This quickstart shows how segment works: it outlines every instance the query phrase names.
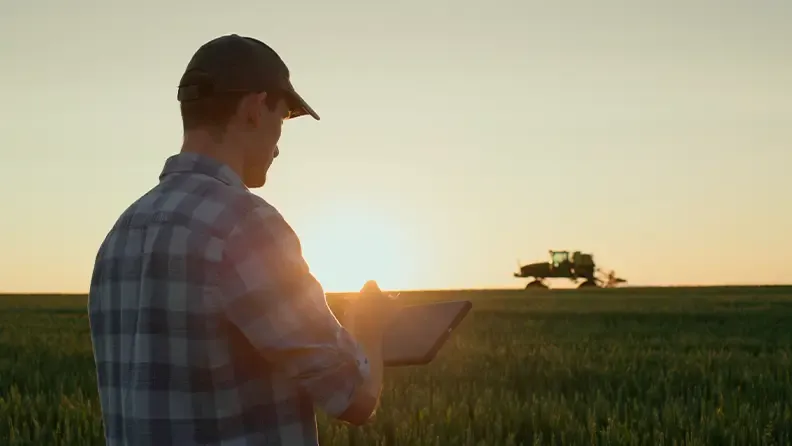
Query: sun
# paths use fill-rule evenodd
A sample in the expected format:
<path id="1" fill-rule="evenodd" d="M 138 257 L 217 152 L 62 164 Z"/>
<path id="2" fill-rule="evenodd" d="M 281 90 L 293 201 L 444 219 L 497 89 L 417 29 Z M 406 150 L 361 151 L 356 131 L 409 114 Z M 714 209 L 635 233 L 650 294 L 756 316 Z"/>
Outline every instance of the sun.
<path id="1" fill-rule="evenodd" d="M 344 209 L 346 210 L 328 210 L 314 215 L 309 223 L 303 226 L 299 233 L 304 256 L 311 270 L 327 292 L 358 291 L 367 280 L 375 280 L 383 290 L 409 289 L 411 279 L 414 274 L 410 260 L 415 253 L 409 235 L 410 231 L 405 228 L 398 219 L 370 211 Z"/>

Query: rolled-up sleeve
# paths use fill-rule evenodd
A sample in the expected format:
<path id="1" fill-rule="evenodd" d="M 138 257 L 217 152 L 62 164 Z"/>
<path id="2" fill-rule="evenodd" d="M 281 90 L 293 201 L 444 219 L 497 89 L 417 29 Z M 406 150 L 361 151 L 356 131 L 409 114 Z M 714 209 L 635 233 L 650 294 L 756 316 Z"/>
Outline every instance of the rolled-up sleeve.
<path id="1" fill-rule="evenodd" d="M 303 257 L 299 240 L 293 230 L 276 210 L 270 207 L 260 206 L 249 214 L 225 240 L 217 303 L 228 319 L 240 329 L 259 352 L 272 363 L 283 370 L 311 396 L 316 405 L 333 417 L 343 413 L 349 405 L 355 390 L 368 377 L 368 361 L 361 347 L 340 324 L 329 308 L 322 287 L 309 270 Z"/>

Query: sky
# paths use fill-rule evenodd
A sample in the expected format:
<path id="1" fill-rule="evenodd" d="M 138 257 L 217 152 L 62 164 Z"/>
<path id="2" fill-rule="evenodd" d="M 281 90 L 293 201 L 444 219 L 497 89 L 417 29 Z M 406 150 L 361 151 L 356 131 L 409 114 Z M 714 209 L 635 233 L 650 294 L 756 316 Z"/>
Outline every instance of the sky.
<path id="1" fill-rule="evenodd" d="M 104 1 L 6 0 L 0 2 L 0 157 L 0 251 L 0 292 L 87 292 L 96 249 L 120 213 L 156 183 L 165 159 L 179 151 L 182 135 L 175 87 L 192 53 L 206 41 L 229 32 L 253 36 L 271 45 L 288 64 L 296 90 L 321 114 L 320 122 L 305 117 L 287 122 L 266 187 L 253 190 L 278 208 L 301 238 L 307 262 L 327 291 L 358 290 L 367 279 L 377 280 L 383 289 L 520 288 L 527 280 L 513 278 L 518 262 L 546 261 L 549 249 L 590 251 L 600 266 L 614 270 L 634 285 L 684 285 L 792 283 L 792 17 L 790 0 L 554 1 L 510 0 L 290 1 Z"/>

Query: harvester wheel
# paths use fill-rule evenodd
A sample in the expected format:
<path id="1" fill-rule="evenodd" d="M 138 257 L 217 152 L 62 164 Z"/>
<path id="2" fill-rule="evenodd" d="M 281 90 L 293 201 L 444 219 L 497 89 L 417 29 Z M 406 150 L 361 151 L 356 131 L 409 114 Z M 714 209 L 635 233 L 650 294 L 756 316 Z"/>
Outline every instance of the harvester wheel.
<path id="1" fill-rule="evenodd" d="M 545 284 L 541 281 L 537 279 L 527 284 L 525 288 L 528 289 L 542 288 L 546 289 L 548 288 L 546 284 Z"/>

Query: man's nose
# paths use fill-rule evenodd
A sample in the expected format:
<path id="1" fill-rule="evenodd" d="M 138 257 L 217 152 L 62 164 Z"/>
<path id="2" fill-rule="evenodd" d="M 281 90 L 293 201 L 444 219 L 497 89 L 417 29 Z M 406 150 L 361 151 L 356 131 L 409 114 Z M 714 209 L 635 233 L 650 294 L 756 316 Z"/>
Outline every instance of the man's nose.
<path id="1" fill-rule="evenodd" d="M 277 158 L 279 154 L 279 148 L 277 144 L 275 147 L 275 149 L 274 153 L 273 158 Z"/>

